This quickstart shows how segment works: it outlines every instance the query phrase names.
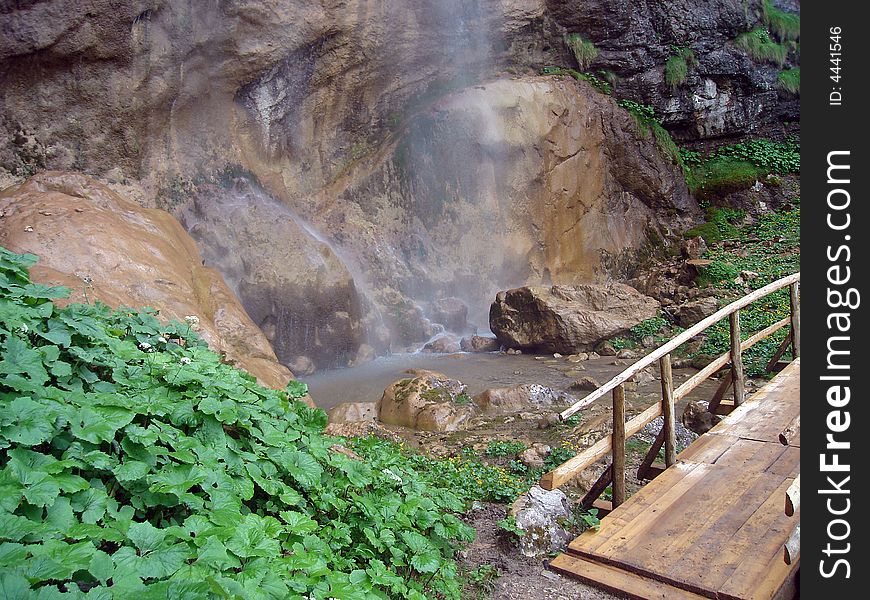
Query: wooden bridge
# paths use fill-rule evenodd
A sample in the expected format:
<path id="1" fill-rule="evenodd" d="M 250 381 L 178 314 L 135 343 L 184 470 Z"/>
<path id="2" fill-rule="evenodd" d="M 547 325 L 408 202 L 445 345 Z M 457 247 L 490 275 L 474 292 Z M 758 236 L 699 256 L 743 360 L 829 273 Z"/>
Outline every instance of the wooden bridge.
<path id="1" fill-rule="evenodd" d="M 587 530 L 549 564 L 552 569 L 610 591 L 641 599 L 698 600 L 705 598 L 728 600 L 789 600 L 796 595 L 799 560 L 800 382 L 799 274 L 777 281 L 735 302 L 670 341 L 561 414 L 566 417 L 610 391 L 613 397 L 614 416 L 613 433 L 543 477 L 540 485 L 552 490 L 609 453 L 612 461 L 581 503 L 585 506 L 598 506 L 609 512 L 598 531 Z M 731 363 L 710 405 L 717 413 L 728 413 L 721 422 L 677 455 L 674 440 L 674 399 L 684 396 L 703 380 Z M 670 352 L 725 316 L 730 317 L 732 349 L 674 390 L 670 366 Z M 742 351 L 787 324 L 792 329 L 767 367 L 774 368 L 790 344 L 794 360 L 753 396 L 744 400 Z M 791 316 L 743 340 L 740 334 L 739 309 L 788 285 L 791 290 Z M 625 496 L 625 440 L 659 415 L 664 415 L 662 431 L 640 467 L 638 477 L 653 480 L 626 501 Z M 625 423 L 623 383 L 657 359 L 662 373 L 662 400 Z M 609 506 L 597 498 L 611 484 L 613 501 Z M 658 466 L 653 463 L 663 445 L 666 464 Z M 734 389 L 733 403 L 722 401 L 728 387 Z"/>

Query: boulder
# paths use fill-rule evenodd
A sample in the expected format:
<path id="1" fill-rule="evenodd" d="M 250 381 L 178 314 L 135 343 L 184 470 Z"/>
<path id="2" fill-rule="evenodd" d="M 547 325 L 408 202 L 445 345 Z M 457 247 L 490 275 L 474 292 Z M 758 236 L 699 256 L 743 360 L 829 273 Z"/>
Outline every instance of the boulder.
<path id="1" fill-rule="evenodd" d="M 363 343 L 359 348 L 355 356 L 348 364 L 349 367 L 358 366 L 370 362 L 377 357 L 376 350 L 371 345 Z"/>
<path id="2" fill-rule="evenodd" d="M 347 423 L 352 422 L 375 421 L 377 413 L 377 402 L 349 402 L 340 404 L 332 408 L 327 411 L 329 423 Z"/>
<path id="3" fill-rule="evenodd" d="M 528 448 L 519 454 L 518 459 L 519 461 L 531 469 L 535 469 L 542 468 L 544 464 L 544 457 L 537 451 L 533 448 Z"/>
<path id="4" fill-rule="evenodd" d="M 510 516 L 514 517 L 518 528 L 525 532 L 519 539 L 519 547 L 522 554 L 528 557 L 537 558 L 561 551 L 573 539 L 573 535 L 564 529 L 561 524 L 572 515 L 572 503 L 560 489 L 548 491 L 536 485 L 516 500 L 509 511 Z"/>
<path id="5" fill-rule="evenodd" d="M 686 428 L 700 435 L 704 434 L 715 426 L 721 419 L 719 416 L 709 412 L 708 407 L 706 402 L 694 401 L 690 401 L 686 406 L 681 417 L 681 421 Z"/>
<path id="6" fill-rule="evenodd" d="M 422 350 L 423 352 L 436 353 L 453 353 L 460 352 L 461 350 L 459 339 L 455 335 L 449 334 L 444 334 L 436 338 L 425 344 Z"/>
<path id="7" fill-rule="evenodd" d="M 504 414 L 517 412 L 531 408 L 537 409 L 570 404 L 576 401 L 574 397 L 564 392 L 559 391 L 537 384 L 522 384 L 511 387 L 488 389 L 474 397 L 475 402 L 484 412 L 492 414 Z"/>
<path id="8" fill-rule="evenodd" d="M 684 241 L 681 247 L 682 256 L 688 259 L 700 259 L 707 250 L 708 248 L 705 240 L 699 236 L 697 237 L 691 238 Z"/>
<path id="9" fill-rule="evenodd" d="M 287 366 L 297 375 L 308 375 L 313 373 L 316 371 L 316 367 L 313 361 L 306 356 L 297 356 L 287 362 Z"/>
<path id="10" fill-rule="evenodd" d="M 679 325 L 686 328 L 690 327 L 716 312 L 719 308 L 719 304 L 715 297 L 706 297 L 687 302 L 672 309 L 672 314 L 676 318 Z"/>
<path id="11" fill-rule="evenodd" d="M 431 431 L 456 431 L 464 428 L 470 418 L 477 413 L 477 408 L 464 396 L 467 386 L 440 373 L 420 370 L 412 372 L 413 377 L 399 380 L 387 387 L 377 405 L 378 419 L 384 423 L 403 426 L 418 430 Z"/>
<path id="12" fill-rule="evenodd" d="M 205 266 L 195 243 L 175 218 L 164 210 L 143 208 L 96 181 L 81 174 L 49 171 L 40 173 L 23 183 L 0 192 L 0 244 L 14 252 L 27 252 L 39 255 L 40 261 L 30 270 L 33 281 L 49 285 L 64 285 L 72 291 L 69 299 L 57 303 L 100 301 L 110 306 L 151 307 L 160 311 L 159 318 L 183 321 L 186 316 L 198 316 L 200 334 L 214 351 L 224 355 L 226 361 L 253 374 L 261 384 L 281 389 L 293 378 L 292 372 L 278 361 L 263 331 L 256 325 L 218 272 Z"/>
<path id="13" fill-rule="evenodd" d="M 468 313 L 468 307 L 461 299 L 453 297 L 438 299 L 433 305 L 433 310 L 432 315 L 434 321 L 441 324 L 448 330 L 457 333 L 462 333 L 468 330 L 469 326 L 467 321 Z"/>
<path id="14" fill-rule="evenodd" d="M 500 350 L 501 346 L 496 338 L 476 335 L 462 338 L 460 345 L 462 351 L 469 352 L 496 352 Z"/>
<path id="15" fill-rule="evenodd" d="M 499 292 L 490 309 L 490 327 L 500 342 L 509 347 L 567 354 L 588 350 L 601 341 L 623 333 L 633 326 L 658 314 L 659 302 L 624 284 L 609 283 L 605 284 L 584 284 L 572 286 L 529 286 Z"/>
<path id="16" fill-rule="evenodd" d="M 569 387 L 569 389 L 577 391 L 593 391 L 598 389 L 601 385 L 596 379 L 590 376 L 584 376 L 573 382 Z"/>

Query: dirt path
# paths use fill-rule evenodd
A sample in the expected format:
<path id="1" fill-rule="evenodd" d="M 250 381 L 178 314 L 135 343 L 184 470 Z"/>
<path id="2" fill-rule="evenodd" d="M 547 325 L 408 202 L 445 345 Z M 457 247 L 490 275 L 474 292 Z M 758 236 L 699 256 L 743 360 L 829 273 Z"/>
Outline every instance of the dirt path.
<path id="1" fill-rule="evenodd" d="M 491 565 L 497 569 L 499 576 L 487 585 L 467 588 L 462 597 L 471 600 L 490 598 L 494 600 L 607 600 L 622 598 L 562 576 L 545 568 L 546 561 L 524 557 L 503 533 L 496 523 L 507 515 L 508 505 L 486 504 L 481 508 L 471 511 L 468 516 L 468 523 L 477 529 L 477 538 L 462 554 L 460 565 L 465 572 L 477 569 L 482 565 Z"/>

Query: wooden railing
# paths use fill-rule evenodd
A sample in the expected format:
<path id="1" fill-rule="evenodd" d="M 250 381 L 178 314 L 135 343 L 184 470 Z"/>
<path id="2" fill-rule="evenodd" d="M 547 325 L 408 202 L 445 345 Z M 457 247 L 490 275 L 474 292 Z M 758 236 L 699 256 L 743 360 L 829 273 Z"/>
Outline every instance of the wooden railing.
<path id="1" fill-rule="evenodd" d="M 761 288 L 724 307 L 676 336 L 561 413 L 560 418 L 564 420 L 608 393 L 612 393 L 613 415 L 613 432 L 543 476 L 538 484 L 549 490 L 560 487 L 586 468 L 611 453 L 612 461 L 580 503 L 585 507 L 590 507 L 611 483 L 613 508 L 625 501 L 625 442 L 659 416 L 664 416 L 662 428 L 639 468 L 638 478 L 648 479 L 650 474 L 658 471 L 653 464 L 663 445 L 665 450 L 665 468 L 676 462 L 675 422 L 674 405 L 704 381 L 730 363 L 731 367 L 721 383 L 709 405 L 710 412 L 720 412 L 729 406 L 722 400 L 730 387 L 734 391 L 732 408 L 741 405 L 745 394 L 745 383 L 742 353 L 788 324 L 791 330 L 766 366 L 770 371 L 791 345 L 794 358 L 800 356 L 800 323 L 799 290 L 800 273 L 796 273 Z M 730 351 L 718 357 L 675 389 L 671 363 L 671 352 L 727 316 L 730 322 Z M 785 318 L 741 341 L 740 310 L 772 293 L 788 286 L 790 290 L 790 316 Z M 625 422 L 625 383 L 656 361 L 660 365 L 662 400 Z"/>

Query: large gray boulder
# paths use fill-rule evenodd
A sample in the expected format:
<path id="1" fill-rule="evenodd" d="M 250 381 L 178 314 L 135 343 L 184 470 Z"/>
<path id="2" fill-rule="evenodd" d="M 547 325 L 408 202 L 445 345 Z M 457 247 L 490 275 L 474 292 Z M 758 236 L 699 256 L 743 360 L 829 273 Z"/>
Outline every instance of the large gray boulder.
<path id="1" fill-rule="evenodd" d="M 530 286 L 499 292 L 490 309 L 490 326 L 501 344 L 509 347 L 567 354 L 591 349 L 599 342 L 624 332 L 643 321 L 656 316 L 660 307 L 659 302 L 626 285 L 618 283 L 584 284 L 570 286 Z"/>
<path id="2" fill-rule="evenodd" d="M 515 517 L 517 527 L 525 533 L 519 539 L 519 548 L 522 554 L 529 557 L 539 557 L 563 550 L 573 536 L 561 526 L 572 514 L 572 503 L 560 489 L 548 491 L 536 485 L 517 499 L 510 509 L 510 515 Z"/>

